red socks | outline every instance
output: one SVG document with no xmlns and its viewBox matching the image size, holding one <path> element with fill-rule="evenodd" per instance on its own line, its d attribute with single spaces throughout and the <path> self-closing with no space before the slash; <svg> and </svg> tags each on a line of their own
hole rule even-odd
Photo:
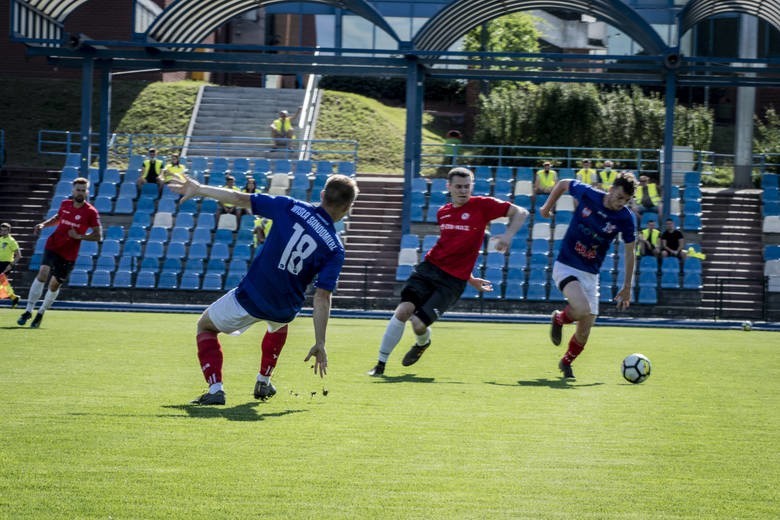
<svg viewBox="0 0 780 520">
<path fill-rule="evenodd" d="M 206 331 L 197 334 L 198 357 L 204 377 L 209 385 L 211 385 L 222 381 L 222 375 L 223 355 L 220 344 L 217 338 L 217 332 Z"/>
<path fill-rule="evenodd" d="M 572 323 L 575 321 L 569 316 L 569 312 L 570 307 L 568 304 L 564 310 L 556 314 L 556 321 L 559 325 L 563 325 Z"/>
<path fill-rule="evenodd" d="M 562 361 L 565 365 L 570 365 L 584 349 L 586 343 L 580 344 L 577 340 L 574 334 L 569 341 L 568 349 L 565 355 L 563 356 Z"/>
<path fill-rule="evenodd" d="M 262 356 L 260 369 L 259 373 L 264 376 L 270 376 L 277 363 L 280 354 L 286 342 L 288 331 L 288 326 L 284 325 L 283 327 L 272 333 L 267 331 L 262 340 Z"/>
</svg>

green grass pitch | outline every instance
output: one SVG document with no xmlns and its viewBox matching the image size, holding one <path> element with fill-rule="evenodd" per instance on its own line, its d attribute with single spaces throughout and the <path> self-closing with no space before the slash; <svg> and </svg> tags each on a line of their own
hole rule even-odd
<svg viewBox="0 0 780 520">
<path fill-rule="evenodd" d="M 256 402 L 251 395 L 259 360 L 260 325 L 239 337 L 223 336 L 226 407 L 197 407 L 186 404 L 206 389 L 197 362 L 194 336 L 197 315 L 50 311 L 39 331 L 15 326 L 19 311 L 0 311 L 3 410 L 0 431 L 0 518 L 136 519 L 251 518 L 301 519 L 604 518 L 777 518 L 780 475 L 780 364 L 777 360 L 780 336 L 774 332 L 597 327 L 575 367 L 577 381 L 561 382 L 556 367 L 563 348 L 551 346 L 546 325 L 442 322 L 434 325 L 432 346 L 417 365 L 405 369 L 399 362 L 413 340 L 410 329 L 388 363 L 386 378 L 368 378 L 386 322 L 380 320 L 332 319 L 328 332 L 329 373 L 322 381 L 303 360 L 314 337 L 309 317 L 295 321 L 273 380 L 280 393 L 267 403 Z M 619 368 L 623 356 L 643 352 L 654 363 L 652 376 L 640 386 L 623 382 Z M 565 327 L 565 341 L 574 329 Z"/>
</svg>

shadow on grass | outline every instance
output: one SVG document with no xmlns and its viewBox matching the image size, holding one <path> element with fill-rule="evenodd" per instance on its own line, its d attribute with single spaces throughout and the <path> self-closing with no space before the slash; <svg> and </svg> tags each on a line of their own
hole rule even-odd
<svg viewBox="0 0 780 520">
<path fill-rule="evenodd" d="M 600 386 L 605 383 L 600 382 L 577 384 L 576 380 L 560 379 L 553 379 L 539 378 L 535 380 L 519 380 L 516 385 L 514 384 L 509 384 L 493 382 L 487 382 L 486 384 L 501 386 L 541 387 L 545 387 L 559 389 L 574 389 L 580 387 L 585 387 Z"/>
<path fill-rule="evenodd" d="M 403 374 L 405 375 L 391 376 L 384 375 L 380 377 L 373 378 L 378 383 L 435 383 L 438 381 L 433 377 L 420 377 L 415 374 Z M 439 381 L 440 384 L 463 384 L 462 382 L 456 381 Z"/>
<path fill-rule="evenodd" d="M 193 404 L 175 405 L 164 405 L 163 408 L 186 411 L 189 417 L 206 419 L 215 418 L 224 418 L 233 421 L 261 421 L 269 418 L 286 416 L 291 414 L 303 412 L 305 410 L 287 410 L 270 413 L 259 413 L 255 408 L 261 403 L 257 402 L 251 402 L 231 407 L 219 406 L 206 406 Z"/>
<path fill-rule="evenodd" d="M 6 326 L 0 327 L 0 330 L 9 330 L 26 329 L 30 329 L 29 325 L 22 326 L 16 325 L 12 325 L 14 326 Z"/>
</svg>

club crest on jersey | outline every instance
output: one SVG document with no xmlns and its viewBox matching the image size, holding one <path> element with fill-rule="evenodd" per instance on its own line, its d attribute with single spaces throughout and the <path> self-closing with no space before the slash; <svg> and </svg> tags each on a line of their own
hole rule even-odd
<svg viewBox="0 0 780 520">
<path fill-rule="evenodd" d="M 468 220 L 470 218 L 470 214 L 466 212 L 465 212 L 461 215 L 461 219 L 464 220 Z"/>
<path fill-rule="evenodd" d="M 581 213 L 584 218 L 585 218 L 589 217 L 592 213 L 591 209 L 587 207 L 584 207 Z"/>
<path fill-rule="evenodd" d="M 75 216 L 75 220 L 77 220 L 77 221 L 81 219 L 81 215 L 76 214 L 78 215 Z"/>
<path fill-rule="evenodd" d="M 609 222 L 607 222 L 602 231 L 608 234 L 612 233 L 616 228 L 617 227 L 613 224 Z"/>
</svg>

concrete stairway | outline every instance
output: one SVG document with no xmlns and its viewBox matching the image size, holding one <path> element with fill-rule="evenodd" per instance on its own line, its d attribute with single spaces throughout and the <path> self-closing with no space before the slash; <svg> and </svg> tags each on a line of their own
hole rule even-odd
<svg viewBox="0 0 780 520">
<path fill-rule="evenodd" d="M 305 91 L 292 89 L 272 89 L 241 87 L 210 87 L 204 87 L 186 154 L 190 156 L 226 157 L 231 158 L 236 157 L 259 156 L 250 149 L 251 138 L 270 138 L 269 126 L 278 116 L 279 110 L 287 110 L 292 116 L 303 103 Z M 240 142 L 228 138 L 239 135 L 246 139 Z M 219 143 L 214 137 L 226 138 Z"/>
<path fill-rule="evenodd" d="M 334 306 L 369 309 L 380 308 L 391 308 L 395 307 L 394 292 L 396 287 L 395 272 L 400 245 L 403 190 L 403 178 L 365 175 L 358 177 L 360 194 L 350 215 L 346 237 L 346 257 L 338 288 L 334 296 Z"/>
<path fill-rule="evenodd" d="M 761 316 L 763 300 L 763 267 L 762 254 L 763 250 L 760 208 L 760 190 L 708 189 L 704 188 L 702 202 L 702 232 L 700 238 L 703 252 L 708 255 L 703 265 L 702 307 L 710 309 L 721 318 L 752 319 Z"/>
<path fill-rule="evenodd" d="M 39 169 L 21 168 L 5 168 L 0 171 L 0 222 L 9 222 L 12 227 L 11 235 L 17 240 L 21 249 L 22 258 L 20 263 L 13 272 L 11 278 L 21 281 L 25 273 L 37 239 L 33 234 L 33 227 L 43 220 L 48 210 L 55 185 L 59 178 L 59 172 Z M 19 283 L 13 283 L 16 288 L 20 288 Z"/>
</svg>

